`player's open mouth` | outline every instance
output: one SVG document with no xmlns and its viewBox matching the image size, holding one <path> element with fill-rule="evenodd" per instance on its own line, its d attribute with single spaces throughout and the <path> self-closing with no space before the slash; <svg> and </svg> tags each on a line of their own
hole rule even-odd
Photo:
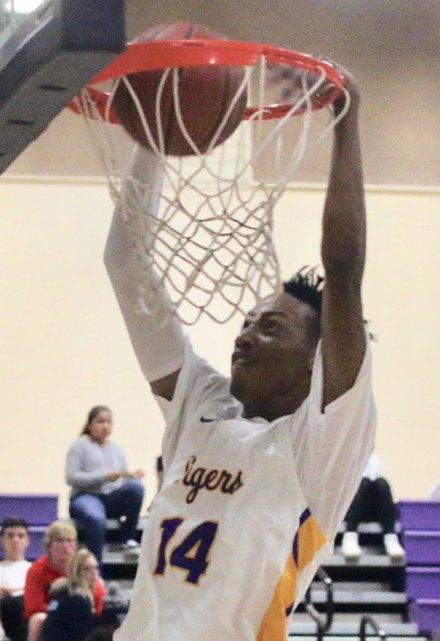
<svg viewBox="0 0 440 641">
<path fill-rule="evenodd" d="M 245 354 L 239 351 L 235 351 L 232 355 L 232 366 L 240 366 L 244 365 L 244 366 L 248 365 L 252 363 L 252 358 Z"/>
</svg>

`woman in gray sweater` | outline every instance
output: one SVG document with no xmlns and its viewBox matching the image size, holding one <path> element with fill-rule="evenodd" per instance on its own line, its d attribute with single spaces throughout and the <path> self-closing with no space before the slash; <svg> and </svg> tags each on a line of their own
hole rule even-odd
<svg viewBox="0 0 440 641">
<path fill-rule="evenodd" d="M 71 486 L 70 513 L 71 517 L 85 528 L 85 543 L 101 564 L 106 532 L 107 517 L 119 519 L 124 516 L 120 531 L 122 547 L 129 555 L 139 554 L 139 545 L 135 539 L 136 529 L 144 494 L 144 486 L 140 480 L 145 474 L 139 469 L 129 473 L 125 454 L 122 448 L 110 440 L 112 429 L 112 413 L 107 406 L 96 406 L 90 410 L 86 423 L 80 436 L 72 443 L 67 454 L 66 471 L 66 482 Z"/>
</svg>

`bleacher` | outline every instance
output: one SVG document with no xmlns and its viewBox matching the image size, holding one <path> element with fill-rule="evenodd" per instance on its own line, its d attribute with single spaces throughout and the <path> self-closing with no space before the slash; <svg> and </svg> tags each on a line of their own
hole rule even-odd
<svg viewBox="0 0 440 641">
<path fill-rule="evenodd" d="M 405 547 L 407 558 L 407 564 L 405 576 L 406 590 L 409 602 L 409 614 L 412 620 L 416 622 L 420 630 L 432 636 L 438 637 L 440 633 L 440 502 L 425 500 L 412 501 L 407 500 L 399 503 L 403 542 Z"/>
<path fill-rule="evenodd" d="M 401 535 L 408 562 L 392 562 L 383 551 L 383 537 L 380 527 L 374 523 L 362 524 L 359 529 L 360 543 L 364 553 L 358 561 L 348 562 L 340 551 L 342 528 L 335 542 L 335 553 L 325 560 L 306 597 L 294 615 L 289 632 L 289 641 L 334 641 L 337 637 L 347 641 L 374 641 L 387 638 L 397 641 L 438 638 L 440 629 L 440 502 L 418 501 L 403 501 L 399 503 Z M 42 540 L 45 529 L 58 515 L 58 496 L 54 494 L 4 494 L 0 495 L 0 520 L 8 516 L 21 516 L 29 522 L 31 542 L 28 555 L 30 561 L 43 553 Z M 129 602 L 137 566 L 137 560 L 128 560 L 116 544 L 119 524 L 109 519 L 102 571 L 105 581 L 117 581 Z M 146 518 L 139 520 L 137 535 L 139 540 L 146 523 Z"/>
<path fill-rule="evenodd" d="M 391 562 L 383 551 L 383 536 L 380 527 L 374 523 L 366 523 L 359 526 L 359 540 L 364 553 L 358 561 L 347 562 L 340 549 L 342 530 L 337 536 L 334 554 L 325 560 L 321 568 L 331 581 L 331 591 L 319 575 L 312 584 L 310 592 L 310 603 L 306 600 L 301 604 L 293 618 L 290 637 L 307 641 L 320 636 L 317 621 L 311 622 L 307 615 L 313 614 L 314 608 L 320 616 L 324 629 L 322 638 L 334 639 L 338 637 L 352 641 L 367 638 L 383 638 L 402 639 L 419 638 L 419 632 L 417 626 L 408 622 L 406 595 L 404 591 L 404 564 Z"/>
<path fill-rule="evenodd" d="M 342 529 L 336 540 L 335 553 L 326 559 L 307 596 L 294 615 L 289 632 L 289 641 L 334 641 L 338 638 L 344 641 L 374 641 L 388 637 L 394 641 L 411 641 L 427 639 L 429 635 L 421 634 L 416 623 L 409 620 L 408 600 L 405 591 L 405 564 L 392 562 L 384 553 L 382 531 L 376 523 L 360 525 L 360 542 L 365 553 L 358 562 L 347 563 L 340 550 Z M 103 572 L 107 580 L 117 580 L 129 600 L 137 566 L 136 562 L 125 560 L 123 553 L 113 548 L 116 538 L 117 522 L 108 521 L 108 539 L 103 560 Z M 140 538 L 146 519 L 140 519 L 138 526 L 138 537 Z"/>
</svg>

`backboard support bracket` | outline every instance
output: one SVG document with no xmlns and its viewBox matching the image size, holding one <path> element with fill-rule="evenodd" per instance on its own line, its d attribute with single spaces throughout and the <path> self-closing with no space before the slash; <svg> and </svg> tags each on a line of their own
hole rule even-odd
<svg viewBox="0 0 440 641">
<path fill-rule="evenodd" d="M 44 10 L 28 16 L 3 48 L 5 54 L 0 57 L 0 135 L 0 174 L 4 171 L 27 146 L 41 134 L 55 117 L 90 79 L 105 67 L 126 48 L 124 0 L 53 0 L 44 6 Z"/>
</svg>

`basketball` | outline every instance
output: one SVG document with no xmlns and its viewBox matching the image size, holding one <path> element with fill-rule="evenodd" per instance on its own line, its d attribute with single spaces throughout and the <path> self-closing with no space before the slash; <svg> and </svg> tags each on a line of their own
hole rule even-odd
<svg viewBox="0 0 440 641">
<path fill-rule="evenodd" d="M 239 66 L 206 65 L 178 67 L 178 98 L 176 102 L 173 93 L 173 73 L 169 74 L 164 84 L 159 104 L 160 123 L 157 117 L 156 98 L 164 71 L 162 69 L 131 74 L 127 77 L 137 97 L 154 141 L 159 146 L 162 135 L 165 154 L 173 156 L 185 156 L 194 154 L 194 150 L 188 142 L 182 132 L 176 113 L 176 103 L 186 129 L 190 137 L 201 153 L 206 152 L 243 80 L 244 70 Z M 114 95 L 113 107 L 119 121 L 132 138 L 145 147 L 150 148 L 149 141 L 144 129 L 138 109 L 125 83 L 121 81 Z M 222 35 L 200 25 L 195 25 L 188 22 L 179 22 L 154 26 L 138 37 L 135 41 L 190 39 L 227 39 Z M 219 145 L 232 135 L 243 119 L 247 100 L 246 88 L 244 89 L 223 126 L 214 146 Z"/>
</svg>

